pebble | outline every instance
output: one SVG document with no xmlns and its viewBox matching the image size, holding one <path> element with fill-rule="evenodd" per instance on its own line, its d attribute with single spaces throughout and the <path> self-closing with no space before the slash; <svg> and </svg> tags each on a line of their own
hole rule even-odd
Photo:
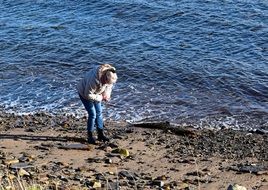
<svg viewBox="0 0 268 190">
<path fill-rule="evenodd" d="M 10 167 L 12 169 L 20 169 L 33 168 L 34 166 L 28 163 L 14 163 L 16 164 L 11 164 Z"/>
<path fill-rule="evenodd" d="M 17 159 L 12 159 L 10 160 L 4 160 L 4 164 L 9 165 L 19 163 L 19 160 Z"/>
<path fill-rule="evenodd" d="M 163 187 L 165 183 L 163 181 L 159 180 L 154 180 L 152 183 L 152 185 L 160 187 Z"/>
<path fill-rule="evenodd" d="M 60 146 L 59 147 L 59 148 L 67 150 L 71 149 L 78 150 L 83 150 L 88 151 L 92 150 L 92 147 L 86 144 L 75 143 L 73 144 L 67 144 Z"/>
<path fill-rule="evenodd" d="M 20 174 L 18 175 L 22 177 L 25 176 L 30 176 L 30 173 L 25 170 L 22 168 L 20 168 L 18 174 Z"/>
<path fill-rule="evenodd" d="M 247 190 L 246 187 L 241 186 L 237 184 L 233 184 L 235 185 L 229 185 L 227 189 L 228 190 Z"/>
</svg>

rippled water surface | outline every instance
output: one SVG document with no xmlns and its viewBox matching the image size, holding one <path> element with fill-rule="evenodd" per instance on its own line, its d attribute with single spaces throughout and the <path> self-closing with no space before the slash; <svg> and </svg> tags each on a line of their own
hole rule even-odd
<svg viewBox="0 0 268 190">
<path fill-rule="evenodd" d="M 0 105 L 2 110 L 20 113 L 36 112 L 41 110 L 53 113 L 70 113 L 80 115 L 85 114 L 77 95 L 75 87 L 78 81 L 88 69 L 97 64 L 107 62 L 112 63 L 118 70 L 119 80 L 113 92 L 113 100 L 105 106 L 104 114 L 107 119 L 135 121 L 144 120 L 166 120 L 178 123 L 191 123 L 198 126 L 207 125 L 215 126 L 230 125 L 234 127 L 268 127 L 268 16 L 268 0 L 212 1 L 187 0 L 182 1 L 168 0 L 135 0 L 121 1 L 117 0 L 77 1 L 28 0 L 0 1 Z"/>
</svg>

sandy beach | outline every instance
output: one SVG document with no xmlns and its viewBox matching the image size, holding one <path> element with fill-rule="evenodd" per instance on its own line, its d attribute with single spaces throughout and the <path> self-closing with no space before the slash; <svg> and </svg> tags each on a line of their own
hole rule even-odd
<svg viewBox="0 0 268 190">
<path fill-rule="evenodd" d="M 268 189 L 268 135 L 259 131 L 252 132 L 240 131 L 225 128 L 221 130 L 196 129 L 189 127 L 182 127 L 176 126 L 176 131 L 173 126 L 164 123 L 132 125 L 127 123 L 106 122 L 106 133 L 112 140 L 108 143 L 99 143 L 95 145 L 87 145 L 86 140 L 86 118 L 79 119 L 69 116 L 51 116 L 44 114 L 21 116 L 2 113 L 0 119 L 0 164 L 0 189 L 10 186 L 12 180 L 14 187 L 19 180 L 26 184 L 39 184 L 46 189 L 219 189 L 226 190 L 229 185 L 238 184 L 248 189 L 264 190 Z"/>
</svg>

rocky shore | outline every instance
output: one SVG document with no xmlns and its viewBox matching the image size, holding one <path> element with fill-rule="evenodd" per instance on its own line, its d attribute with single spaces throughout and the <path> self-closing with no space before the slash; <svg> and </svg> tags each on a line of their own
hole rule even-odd
<svg viewBox="0 0 268 190">
<path fill-rule="evenodd" d="M 108 143 L 99 143 L 95 145 L 87 145 L 86 140 L 86 118 L 77 118 L 70 116 L 51 116 L 43 113 L 23 116 L 1 113 L 0 122 L 0 189 L 11 189 L 38 183 L 43 189 L 227 189 L 229 185 L 238 184 L 248 189 L 268 190 L 268 134 L 257 131 L 252 132 L 244 131 L 236 131 L 231 129 L 211 130 L 205 129 L 199 130 L 189 127 L 183 127 L 173 126 L 168 123 L 145 123 L 135 124 L 106 122 L 106 133 L 112 140 Z"/>
</svg>

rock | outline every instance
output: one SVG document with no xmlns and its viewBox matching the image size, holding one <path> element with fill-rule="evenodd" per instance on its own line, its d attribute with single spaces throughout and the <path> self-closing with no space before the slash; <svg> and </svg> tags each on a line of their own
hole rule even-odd
<svg viewBox="0 0 268 190">
<path fill-rule="evenodd" d="M 106 152 L 112 152 L 112 148 L 109 146 L 108 145 L 105 149 Z"/>
<path fill-rule="evenodd" d="M 77 168 L 76 167 L 75 172 L 85 172 L 87 170 L 86 166 L 82 166 Z"/>
<path fill-rule="evenodd" d="M 237 184 L 233 184 L 235 185 L 229 185 L 227 189 L 228 190 L 248 190 L 246 188 Z"/>
<path fill-rule="evenodd" d="M 11 163 L 10 168 L 15 169 L 20 169 L 33 168 L 34 166 L 28 163 L 14 163 L 16 164 L 12 164 Z"/>
<path fill-rule="evenodd" d="M 107 190 L 108 189 L 117 190 L 121 189 L 119 187 L 119 182 L 109 182 Z"/>
<path fill-rule="evenodd" d="M 128 186 L 132 187 L 136 185 L 136 184 L 135 180 L 128 180 Z"/>
<path fill-rule="evenodd" d="M 118 149 L 115 149 L 111 152 L 114 153 L 118 153 L 122 156 L 127 157 L 129 156 L 129 151 L 126 149 L 120 148 L 116 148 Z"/>
<path fill-rule="evenodd" d="M 24 132 L 35 132 L 37 130 L 33 128 L 28 128 L 24 130 L 26 131 Z"/>
<path fill-rule="evenodd" d="M 73 144 L 69 144 L 61 146 L 59 146 L 59 148 L 67 150 L 71 149 L 80 150 L 88 150 L 88 151 L 92 149 L 92 147 L 88 145 L 79 143 L 75 143 Z"/>
<path fill-rule="evenodd" d="M 135 130 L 129 128 L 124 131 L 127 133 L 133 133 L 134 131 Z"/>
<path fill-rule="evenodd" d="M 74 181 L 78 181 L 81 182 L 85 179 L 79 174 L 75 174 L 73 178 Z"/>
<path fill-rule="evenodd" d="M 4 152 L 0 152 L 0 159 L 5 159 L 6 157 L 5 153 Z M 1 149 L 2 149 L 6 148 L 2 146 Z"/>
<path fill-rule="evenodd" d="M 19 163 L 19 160 L 17 159 L 7 159 L 9 160 L 5 160 L 4 163 L 4 164 L 9 165 L 17 163 Z"/>
<path fill-rule="evenodd" d="M 152 186 L 153 185 L 160 187 L 163 187 L 164 186 L 164 182 L 160 180 L 155 180 L 152 182 Z"/>
<path fill-rule="evenodd" d="M 165 186 L 164 184 L 164 189 L 167 190 L 171 190 L 171 189 L 170 185 L 166 184 Z"/>
<path fill-rule="evenodd" d="M 92 187 L 95 188 L 101 188 L 101 183 L 97 181 L 93 182 L 93 183 Z"/>
<path fill-rule="evenodd" d="M 95 176 L 96 180 L 100 180 L 105 181 L 106 180 L 103 174 L 99 173 L 95 174 Z"/>
<path fill-rule="evenodd" d="M 22 168 L 20 168 L 18 172 L 18 175 L 22 177 L 25 176 L 30 176 L 30 173 L 29 173 L 25 170 Z"/>
<path fill-rule="evenodd" d="M 176 161 L 179 163 L 184 163 L 191 164 L 195 164 L 196 162 L 196 160 L 192 159 L 180 159 Z"/>
<path fill-rule="evenodd" d="M 43 145 L 38 145 L 33 147 L 38 150 L 40 150 L 49 151 L 50 149 L 50 148 L 42 146 Z"/>
<path fill-rule="evenodd" d="M 160 181 L 164 180 L 168 180 L 166 179 L 169 178 L 164 175 L 160 176 L 159 176 L 155 179 L 158 180 L 162 180 Z"/>
<path fill-rule="evenodd" d="M 56 145 L 53 143 L 41 143 L 41 146 L 46 147 L 52 148 Z"/>
<path fill-rule="evenodd" d="M 112 163 L 112 159 L 105 159 L 105 163 L 107 164 L 111 164 Z"/>
<path fill-rule="evenodd" d="M 135 180 L 139 179 L 138 175 L 136 173 L 132 173 L 127 171 L 120 171 L 118 175 L 122 177 L 126 177 L 128 180 L 132 180 L 135 179 Z"/>
<path fill-rule="evenodd" d="M 49 179 L 53 179 L 52 180 L 57 178 L 57 176 L 55 175 L 47 174 L 47 176 Z"/>
<path fill-rule="evenodd" d="M 88 158 L 87 161 L 89 163 L 101 163 L 102 161 L 102 159 L 100 158 Z"/>
<path fill-rule="evenodd" d="M 57 177 L 59 178 L 59 179 L 65 182 L 68 182 L 68 179 L 64 176 L 61 175 Z"/>
<path fill-rule="evenodd" d="M 21 162 L 25 162 L 28 161 L 28 157 L 24 156 L 21 157 L 17 159 Z"/>
<path fill-rule="evenodd" d="M 63 162 L 59 161 L 60 162 L 53 162 L 57 165 L 62 166 L 66 168 L 70 166 L 69 165 L 72 163 Z"/>
<path fill-rule="evenodd" d="M 106 172 L 110 175 L 114 175 L 116 174 L 112 171 L 111 171 Z"/>
</svg>

